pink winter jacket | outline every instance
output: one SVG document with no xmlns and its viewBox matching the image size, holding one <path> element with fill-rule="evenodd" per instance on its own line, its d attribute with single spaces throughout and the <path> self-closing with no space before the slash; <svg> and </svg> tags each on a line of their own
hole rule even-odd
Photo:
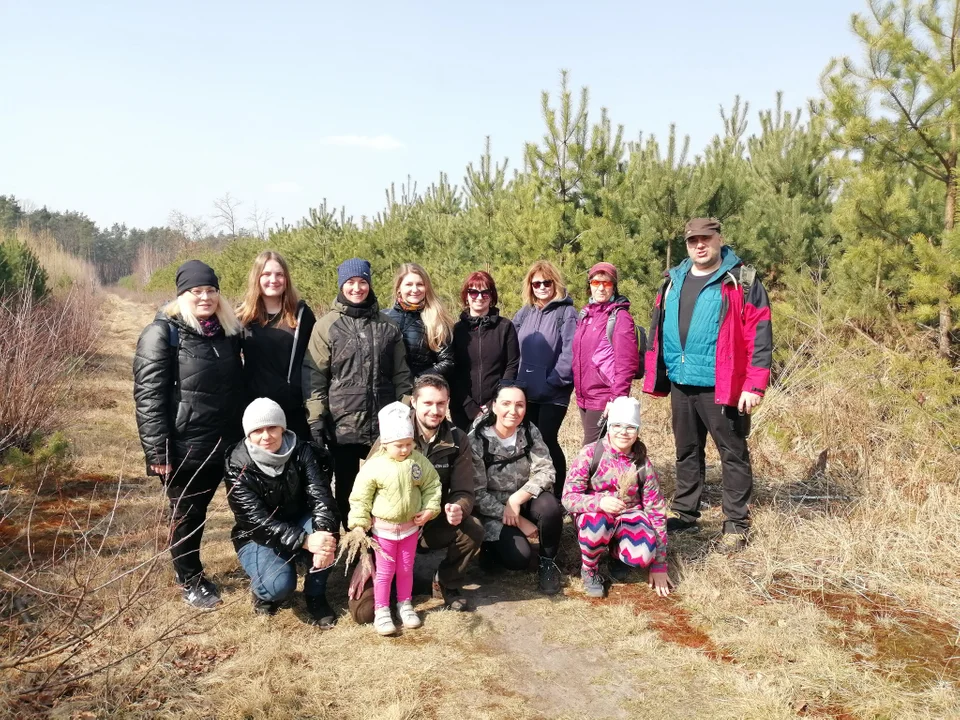
<svg viewBox="0 0 960 720">
<path fill-rule="evenodd" d="M 574 386 L 579 407 L 586 410 L 603 410 L 608 402 L 622 396 L 629 396 L 632 381 L 639 366 L 637 339 L 633 319 L 629 312 L 630 302 L 625 297 L 619 296 L 606 303 L 590 303 L 583 308 L 584 316 L 579 320 L 573 342 L 573 366 Z M 606 329 L 608 318 L 618 308 L 622 308 L 617 314 L 614 328 L 612 348 L 607 338 Z"/>
<path fill-rule="evenodd" d="M 667 571 L 667 559 L 666 504 L 660 488 L 659 479 L 648 457 L 639 470 L 631 457 L 612 447 L 605 437 L 596 443 L 589 444 L 581 449 L 569 468 L 563 489 L 562 504 L 572 514 L 603 512 L 600 507 L 600 499 L 607 496 L 619 497 L 630 510 L 639 508 L 644 511 L 657 537 L 657 546 L 651 571 Z M 590 466 L 596 451 L 604 453 L 594 478 L 590 478 Z"/>
</svg>

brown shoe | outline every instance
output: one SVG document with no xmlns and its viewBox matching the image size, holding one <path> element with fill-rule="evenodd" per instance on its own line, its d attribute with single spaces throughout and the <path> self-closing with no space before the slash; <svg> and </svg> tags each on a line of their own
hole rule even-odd
<svg viewBox="0 0 960 720">
<path fill-rule="evenodd" d="M 435 575 L 432 584 L 432 598 L 443 600 L 445 608 L 458 612 L 464 612 L 472 610 L 467 599 L 462 593 L 460 589 L 454 588 L 447 588 L 440 583 L 437 575 Z"/>
</svg>

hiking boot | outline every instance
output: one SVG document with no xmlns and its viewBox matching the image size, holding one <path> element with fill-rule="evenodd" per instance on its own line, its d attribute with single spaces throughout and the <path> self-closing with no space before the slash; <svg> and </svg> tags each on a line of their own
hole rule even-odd
<svg viewBox="0 0 960 720">
<path fill-rule="evenodd" d="M 671 511 L 667 513 L 666 529 L 668 533 L 689 533 L 691 534 L 700 532 L 700 525 L 694 520 L 685 520 L 676 511 Z"/>
<path fill-rule="evenodd" d="M 624 584 L 628 582 L 631 568 L 616 557 L 611 557 L 608 570 L 611 581 L 617 584 Z"/>
<path fill-rule="evenodd" d="M 584 586 L 585 596 L 593 598 L 604 598 L 605 592 L 604 579 L 597 568 L 591 568 L 581 567 L 581 578 Z"/>
<path fill-rule="evenodd" d="M 419 616 L 413 607 L 411 599 L 398 603 L 397 611 L 402 624 L 403 628 L 408 629 L 416 629 L 422 627 L 422 622 Z"/>
<path fill-rule="evenodd" d="M 748 538 L 748 529 L 738 527 L 730 521 L 724 521 L 723 530 L 719 544 L 721 551 L 728 553 L 734 553 L 742 551 L 746 546 Z"/>
<path fill-rule="evenodd" d="M 538 586 L 541 592 L 547 595 L 554 595 L 560 592 L 561 586 L 561 581 L 560 570 L 553 558 L 540 557 L 539 561 L 538 580 Z"/>
<path fill-rule="evenodd" d="M 388 636 L 393 635 L 398 631 L 393 621 L 389 607 L 375 608 L 373 624 L 377 633 L 382 636 Z"/>
<path fill-rule="evenodd" d="M 253 594 L 252 597 L 253 613 L 258 616 L 272 616 L 276 614 L 280 606 L 280 604 L 276 602 L 262 599 Z"/>
<path fill-rule="evenodd" d="M 198 575 L 182 584 L 182 598 L 188 604 L 199 609 L 212 609 L 222 603 L 217 586 L 202 575 Z"/>
<path fill-rule="evenodd" d="M 323 630 L 332 629 L 336 623 L 336 616 L 334 611 L 328 603 L 324 594 L 317 596 L 306 596 L 305 603 L 307 612 L 304 621 L 308 624 L 316 626 Z"/>
<path fill-rule="evenodd" d="M 432 585 L 432 598 L 443 600 L 445 608 L 458 612 L 470 611 L 471 608 L 467 599 L 458 588 L 449 588 L 441 584 L 437 575 L 435 575 Z"/>
</svg>

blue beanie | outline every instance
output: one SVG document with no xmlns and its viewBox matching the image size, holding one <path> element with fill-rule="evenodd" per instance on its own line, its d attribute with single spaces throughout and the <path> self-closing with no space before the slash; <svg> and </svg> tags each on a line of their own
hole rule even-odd
<svg viewBox="0 0 960 720">
<path fill-rule="evenodd" d="M 353 258 L 347 260 L 340 264 L 337 271 L 338 279 L 338 287 L 342 287 L 349 279 L 356 277 L 364 279 L 368 284 L 372 284 L 371 266 L 369 262 L 363 259 L 357 258 Z"/>
</svg>

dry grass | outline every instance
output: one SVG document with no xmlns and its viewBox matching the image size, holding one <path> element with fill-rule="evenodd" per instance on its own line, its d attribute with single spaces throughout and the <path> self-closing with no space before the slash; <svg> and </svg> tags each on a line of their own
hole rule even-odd
<svg viewBox="0 0 960 720">
<path fill-rule="evenodd" d="M 659 600 L 642 584 L 615 588 L 608 599 L 588 604 L 573 576 L 558 598 L 539 596 L 528 573 L 472 574 L 477 613 L 462 615 L 444 612 L 420 596 L 425 628 L 383 640 L 342 613 L 337 629 L 324 634 L 299 622 L 297 606 L 266 621 L 250 611 L 248 586 L 229 541 L 230 516 L 221 491 L 214 500 L 204 545 L 205 564 L 224 591 L 224 608 L 193 619 L 178 600 L 166 562 L 152 574 L 143 608 L 84 648 L 86 661 L 111 661 L 136 648 L 149 647 L 110 671 L 75 682 L 63 696 L 17 697 L 28 677 L 8 672 L 3 678 L 8 713 L 24 717 L 24 710 L 59 717 L 428 718 L 700 717 L 705 718 L 943 718 L 960 716 L 960 669 L 950 658 L 957 654 L 960 495 L 951 414 L 906 403 L 896 382 L 898 358 L 819 336 L 815 353 L 800 353 L 785 367 L 780 388 L 769 395 L 757 419 L 753 448 L 758 475 L 753 543 L 732 558 L 716 552 L 711 541 L 720 528 L 718 461 L 711 447 L 703 533 L 671 541 L 671 573 L 679 585 L 671 599 Z M 160 489 L 142 478 L 130 394 L 129 360 L 138 331 L 152 318 L 153 310 L 108 296 L 106 334 L 99 366 L 85 390 L 87 418 L 71 432 L 81 470 L 124 481 L 111 535 L 116 537 L 115 569 L 149 556 L 156 543 Z M 644 399 L 644 438 L 668 494 L 674 480 L 668 402 Z M 572 529 L 566 525 L 561 565 L 572 573 L 578 565 Z M 569 455 L 579 446 L 580 426 L 572 412 L 561 436 Z M 150 645 L 164 630 L 185 620 L 188 636 Z M 343 607 L 346 579 L 335 571 L 329 594 L 335 605 Z M 835 369 L 810 358 L 838 358 Z M 934 673 L 917 670 L 925 662 Z"/>
</svg>

